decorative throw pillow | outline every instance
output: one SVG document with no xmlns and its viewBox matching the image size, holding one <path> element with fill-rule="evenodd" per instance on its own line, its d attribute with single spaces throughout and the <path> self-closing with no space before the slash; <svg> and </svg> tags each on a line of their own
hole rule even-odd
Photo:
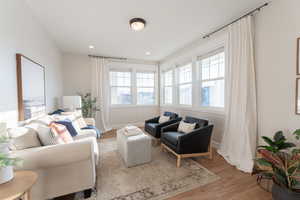
<svg viewBox="0 0 300 200">
<path fill-rule="evenodd" d="M 168 116 L 160 116 L 159 121 L 159 123 L 163 123 L 169 121 L 170 119 L 170 117 Z"/>
<path fill-rule="evenodd" d="M 189 123 L 182 121 L 181 121 L 178 128 L 178 132 L 188 133 L 192 132 L 195 128 L 196 127 L 196 123 Z"/>
<path fill-rule="evenodd" d="M 78 131 L 82 128 L 87 127 L 87 125 L 84 119 L 83 118 L 81 111 L 77 111 L 73 112 L 65 112 L 61 113 L 63 117 L 70 119 L 73 123 L 73 125 L 77 131 L 77 127 L 79 129 Z"/>
<path fill-rule="evenodd" d="M 37 130 L 39 138 L 42 144 L 43 145 L 45 146 L 58 144 L 57 141 L 57 140 L 54 134 L 52 134 L 51 129 L 50 127 L 41 125 L 39 126 L 38 126 Z"/>
<path fill-rule="evenodd" d="M 21 150 L 29 148 L 37 147 L 41 146 L 41 144 L 36 131 L 34 129 L 27 127 L 15 127 L 17 128 L 8 129 L 9 138 L 10 136 L 12 139 L 12 141 L 10 145 L 10 149 L 13 150 Z"/>
<path fill-rule="evenodd" d="M 73 142 L 73 139 L 71 135 L 67 129 L 66 126 L 63 125 L 55 122 L 52 122 L 49 126 L 53 135 L 56 139 L 56 142 L 59 144 L 69 143 Z"/>
<path fill-rule="evenodd" d="M 67 119 L 64 120 L 56 121 L 56 123 L 64 125 L 67 129 L 73 138 L 74 137 L 77 135 L 78 135 L 78 133 L 74 127 L 71 120 Z"/>
<path fill-rule="evenodd" d="M 36 119 L 31 120 L 28 124 L 35 123 L 39 123 L 39 124 L 47 126 L 51 124 L 50 123 L 54 121 L 54 118 L 51 116 L 49 115 L 45 115 Z"/>
</svg>

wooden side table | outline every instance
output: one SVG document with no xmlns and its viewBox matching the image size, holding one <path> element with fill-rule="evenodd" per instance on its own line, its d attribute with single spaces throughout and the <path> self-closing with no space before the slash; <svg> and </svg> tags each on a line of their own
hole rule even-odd
<svg viewBox="0 0 300 200">
<path fill-rule="evenodd" d="M 30 200 L 30 190 L 37 180 L 38 176 L 35 172 L 29 171 L 16 171 L 12 180 L 6 183 L 0 185 L 0 199 L 3 200 L 14 200 L 18 198 L 20 198 L 23 200 Z"/>
</svg>

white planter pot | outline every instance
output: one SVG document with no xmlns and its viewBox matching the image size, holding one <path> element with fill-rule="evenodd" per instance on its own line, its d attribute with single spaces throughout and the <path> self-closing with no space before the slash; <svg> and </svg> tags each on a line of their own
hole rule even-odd
<svg viewBox="0 0 300 200">
<path fill-rule="evenodd" d="M 13 168 L 12 166 L 7 166 L 9 167 L 0 167 L 0 184 L 6 183 L 7 182 L 13 179 L 14 175 Z"/>
</svg>

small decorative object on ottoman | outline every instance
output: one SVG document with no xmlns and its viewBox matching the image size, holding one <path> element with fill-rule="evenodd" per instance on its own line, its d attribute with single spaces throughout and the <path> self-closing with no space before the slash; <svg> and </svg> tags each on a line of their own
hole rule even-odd
<svg viewBox="0 0 300 200">
<path fill-rule="evenodd" d="M 135 166 L 141 164 L 147 163 L 151 161 L 151 139 L 148 135 L 144 134 L 142 130 L 137 127 L 133 126 L 128 126 L 126 127 L 118 130 L 117 133 L 117 139 L 118 149 L 127 167 L 130 167 Z"/>
</svg>

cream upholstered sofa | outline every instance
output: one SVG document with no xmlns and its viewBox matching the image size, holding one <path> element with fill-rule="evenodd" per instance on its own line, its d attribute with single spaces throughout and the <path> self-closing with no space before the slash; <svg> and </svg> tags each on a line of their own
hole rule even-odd
<svg viewBox="0 0 300 200">
<path fill-rule="evenodd" d="M 37 173 L 39 177 L 37 182 L 33 187 L 31 191 L 32 200 L 40 200 L 51 199 L 60 196 L 72 193 L 86 190 L 94 188 L 96 181 L 96 169 L 99 159 L 98 147 L 96 137 L 96 132 L 93 130 L 81 130 L 74 138 L 74 142 L 66 144 L 62 144 L 45 146 L 40 146 L 18 150 L 11 151 L 12 156 L 23 159 L 23 165 L 15 168 L 15 170 L 31 170 Z M 94 123 L 92 119 L 88 119 L 89 124 Z"/>
</svg>

